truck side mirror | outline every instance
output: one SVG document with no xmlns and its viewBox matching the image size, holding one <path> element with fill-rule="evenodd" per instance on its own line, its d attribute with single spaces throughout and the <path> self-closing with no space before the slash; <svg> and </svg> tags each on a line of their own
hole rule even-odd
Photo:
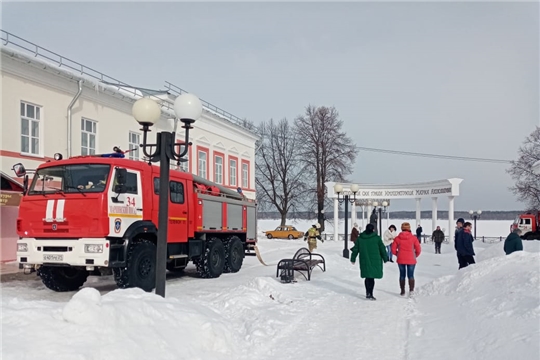
<svg viewBox="0 0 540 360">
<path fill-rule="evenodd" d="M 115 184 L 118 185 L 125 185 L 127 176 L 127 170 L 124 168 L 116 168 L 116 175 Z"/>
<path fill-rule="evenodd" d="M 127 193 L 126 183 L 127 175 L 127 170 L 124 168 L 116 168 L 114 191 L 117 194 Z"/>
<path fill-rule="evenodd" d="M 22 177 L 26 175 L 26 170 L 23 164 L 22 163 L 18 163 L 14 165 L 12 169 L 15 173 L 17 177 Z"/>
</svg>

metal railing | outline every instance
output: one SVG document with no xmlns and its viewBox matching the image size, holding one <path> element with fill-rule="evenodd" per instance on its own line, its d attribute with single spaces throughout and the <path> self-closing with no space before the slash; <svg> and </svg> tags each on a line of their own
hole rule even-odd
<svg viewBox="0 0 540 360">
<path fill-rule="evenodd" d="M 506 239 L 506 236 L 493 237 L 481 236 L 477 236 L 476 241 L 480 241 L 486 243 L 492 243 L 501 242 Z M 321 233 L 321 238 L 326 241 L 334 241 L 334 233 Z M 427 235 L 422 235 L 422 243 L 432 244 L 433 242 L 431 236 Z M 338 236 L 338 241 L 343 241 L 345 235 L 341 232 Z M 448 243 L 448 236 L 445 236 L 444 243 Z"/>
<path fill-rule="evenodd" d="M 253 131 L 248 125 L 248 121 L 240 118 L 200 98 L 202 104 L 205 109 L 216 114 L 217 115 L 228 121 L 244 128 L 248 130 Z M 166 89 L 172 93 L 179 95 L 184 93 L 188 93 L 187 91 L 167 81 L 166 80 L 165 85 Z"/>
</svg>

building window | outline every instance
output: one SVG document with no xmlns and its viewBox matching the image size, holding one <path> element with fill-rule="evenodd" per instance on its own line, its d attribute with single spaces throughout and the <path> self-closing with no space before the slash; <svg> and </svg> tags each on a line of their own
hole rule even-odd
<svg viewBox="0 0 540 360">
<path fill-rule="evenodd" d="M 187 161 L 181 161 L 180 164 L 180 170 L 184 172 L 189 172 L 189 160 L 191 153 L 191 146 L 188 150 L 188 152 L 187 156 L 186 156 L 182 159 Z M 185 145 L 178 147 L 177 148 L 179 153 L 182 153 L 185 149 Z M 181 144 L 185 144 L 184 143 L 183 141 L 177 141 L 177 143 Z"/>
<path fill-rule="evenodd" d="M 95 121 L 82 118 L 81 121 L 81 155 L 94 155 L 96 152 L 96 145 L 97 123 Z"/>
<path fill-rule="evenodd" d="M 129 132 L 129 146 L 128 150 L 130 150 L 128 154 L 129 159 L 134 160 L 139 160 L 140 158 L 139 150 L 140 146 L 139 147 L 140 141 L 140 134 L 138 133 L 133 132 Z"/>
<path fill-rule="evenodd" d="M 23 102 L 21 102 L 20 110 L 21 112 L 21 153 L 36 155 L 40 155 L 40 129 L 41 111 L 41 107 Z"/>
<path fill-rule="evenodd" d="M 242 161 L 242 187 L 246 189 L 250 188 L 249 187 L 249 166 L 247 162 Z"/>
<path fill-rule="evenodd" d="M 203 151 L 198 151 L 198 175 L 203 178 L 207 179 L 207 153 Z"/>
<path fill-rule="evenodd" d="M 230 159 L 229 162 L 229 185 L 232 186 L 236 186 L 237 182 L 236 180 L 237 176 L 237 161 L 232 159 Z"/>
<path fill-rule="evenodd" d="M 223 184 L 223 157 L 221 156 L 215 156 L 215 167 L 214 182 L 218 183 L 219 184 Z"/>
</svg>

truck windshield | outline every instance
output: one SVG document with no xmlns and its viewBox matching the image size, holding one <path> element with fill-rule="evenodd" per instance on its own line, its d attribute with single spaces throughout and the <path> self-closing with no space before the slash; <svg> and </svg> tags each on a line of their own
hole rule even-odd
<svg viewBox="0 0 540 360">
<path fill-rule="evenodd" d="M 110 170 L 110 165 L 94 164 L 86 164 L 82 165 L 71 165 L 50 167 L 39 169 L 34 176 L 28 194 L 32 195 L 50 193 L 73 193 L 77 192 L 86 193 L 96 193 L 105 191 Z"/>
</svg>

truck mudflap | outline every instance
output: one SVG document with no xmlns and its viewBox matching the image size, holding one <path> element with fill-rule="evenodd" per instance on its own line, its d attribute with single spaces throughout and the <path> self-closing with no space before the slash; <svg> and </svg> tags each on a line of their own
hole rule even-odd
<svg viewBox="0 0 540 360">
<path fill-rule="evenodd" d="M 64 266 L 109 267 L 109 261 L 110 245 L 109 241 L 103 238 L 58 239 L 45 239 L 23 238 L 18 240 L 17 245 L 17 261 L 24 267 L 30 267 L 34 265 Z"/>
</svg>

